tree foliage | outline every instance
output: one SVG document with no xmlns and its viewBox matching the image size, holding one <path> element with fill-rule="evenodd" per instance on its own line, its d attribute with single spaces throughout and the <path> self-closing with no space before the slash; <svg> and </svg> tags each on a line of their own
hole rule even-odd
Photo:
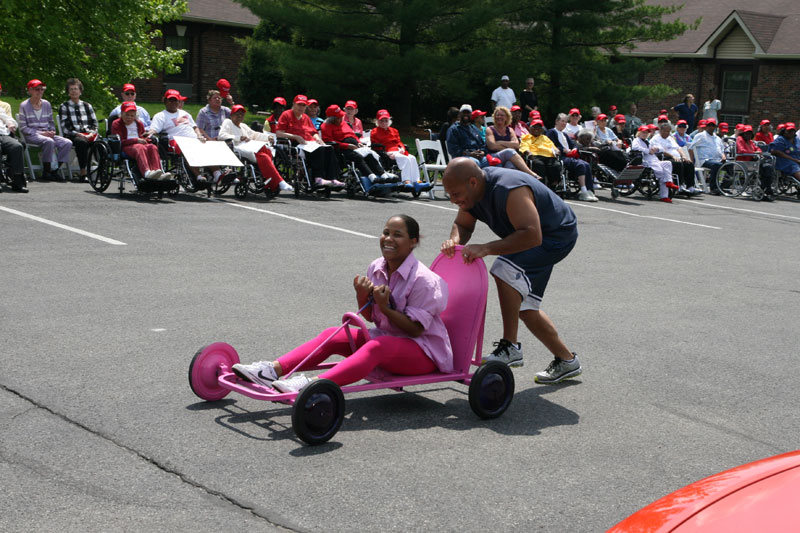
<svg viewBox="0 0 800 533">
<path fill-rule="evenodd" d="M 184 50 L 158 50 L 153 41 L 162 35 L 155 26 L 180 17 L 187 9 L 186 0 L 141 0 L 113 2 L 78 2 L 74 0 L 3 0 L 0 4 L 0 18 L 3 22 L 4 30 L 0 35 L 0 46 L 4 58 L 0 65 L 0 80 L 5 91 L 18 96 L 23 96 L 26 82 L 34 77 L 40 79 L 50 86 L 48 93 L 55 104 L 63 100 L 54 94 L 66 96 L 62 91 L 64 82 L 71 77 L 80 78 L 84 85 L 84 98 L 99 109 L 109 109 L 117 103 L 110 89 L 136 78 L 152 77 L 156 71 L 175 72 L 180 62 Z"/>
</svg>

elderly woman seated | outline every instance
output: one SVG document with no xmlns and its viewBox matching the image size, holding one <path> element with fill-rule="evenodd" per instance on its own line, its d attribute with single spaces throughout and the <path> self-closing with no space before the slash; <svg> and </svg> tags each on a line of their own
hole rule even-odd
<svg viewBox="0 0 800 533">
<path fill-rule="evenodd" d="M 243 105 L 234 105 L 231 110 L 231 116 L 223 121 L 219 131 L 218 140 L 223 141 L 231 140 L 238 154 L 257 165 L 265 181 L 264 188 L 273 193 L 284 190 L 293 191 L 293 187 L 284 181 L 274 164 L 272 151 L 269 146 L 272 142 L 272 137 L 268 134 L 254 131 L 242 122 L 247 111 Z M 258 141 L 266 143 L 254 151 L 245 149 L 242 145 L 249 141 Z"/>
<path fill-rule="evenodd" d="M 377 112 L 376 118 L 377 122 L 377 127 L 371 130 L 370 139 L 373 146 L 377 145 L 381 145 L 390 159 L 394 160 L 401 172 L 401 179 L 406 184 L 413 184 L 419 182 L 420 175 L 417 161 L 414 155 L 410 154 L 400 137 L 398 130 L 391 126 L 391 115 L 386 109 L 382 109 Z"/>
<path fill-rule="evenodd" d="M 19 128 L 28 144 L 41 147 L 42 179 L 61 180 L 56 171 L 52 169 L 52 161 L 55 153 L 59 165 L 68 162 L 73 144 L 69 139 L 56 135 L 56 131 L 51 104 L 43 98 L 46 87 L 44 83 L 37 79 L 31 79 L 26 86 L 30 98 L 22 102 L 19 109 Z"/>
<path fill-rule="evenodd" d="M 137 107 L 134 102 L 130 101 L 122 103 L 120 118 L 115 119 L 111 124 L 111 133 L 119 136 L 123 152 L 136 161 L 137 169 L 144 178 L 150 180 L 172 180 L 172 173 L 163 173 L 158 149 L 150 136 L 145 134 L 145 127 L 143 121 L 137 118 Z"/>
<path fill-rule="evenodd" d="M 207 105 L 201 109 L 198 113 L 196 122 L 197 126 L 208 140 L 217 140 L 222 122 L 231 116 L 231 109 L 222 105 L 222 96 L 219 90 L 210 90 L 207 94 Z"/>
<path fill-rule="evenodd" d="M 76 78 L 69 78 L 66 83 L 66 90 L 70 99 L 59 106 L 59 119 L 64 137 L 72 141 L 77 157 L 79 165 L 79 174 L 81 181 L 87 176 L 88 153 L 91 145 L 97 137 L 98 131 L 98 122 L 93 107 L 80 99 L 83 89 L 82 82 Z"/>
</svg>

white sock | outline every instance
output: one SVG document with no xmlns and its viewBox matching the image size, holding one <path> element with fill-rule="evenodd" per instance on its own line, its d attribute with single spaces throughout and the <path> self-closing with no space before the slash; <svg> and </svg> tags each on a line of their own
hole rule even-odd
<svg viewBox="0 0 800 533">
<path fill-rule="evenodd" d="M 587 192 L 587 190 L 586 186 L 581 186 L 580 188 L 580 192 Z"/>
<path fill-rule="evenodd" d="M 221 171 L 217 170 L 213 172 L 213 181 L 216 183 L 219 179 L 221 175 Z"/>
<path fill-rule="evenodd" d="M 368 175 L 368 179 L 372 182 L 374 182 L 377 177 L 374 173 Z"/>
<path fill-rule="evenodd" d="M 291 188 L 291 187 L 288 183 L 284 181 L 280 181 L 278 185 L 279 189 L 281 190 L 285 190 Z"/>
</svg>

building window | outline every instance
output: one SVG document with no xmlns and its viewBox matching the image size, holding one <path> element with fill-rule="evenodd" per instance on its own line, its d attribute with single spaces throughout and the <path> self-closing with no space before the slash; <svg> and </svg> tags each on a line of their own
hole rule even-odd
<svg viewBox="0 0 800 533">
<path fill-rule="evenodd" d="M 186 51 L 183 57 L 183 62 L 180 66 L 180 71 L 172 74 L 164 74 L 164 81 L 181 82 L 191 82 L 192 48 L 192 38 L 187 36 L 168 35 L 164 37 L 165 41 L 165 46 L 176 50 L 183 49 Z"/>
<path fill-rule="evenodd" d="M 734 113 L 747 114 L 749 110 L 749 104 L 752 74 L 752 69 L 746 70 L 724 70 L 722 73 L 722 89 L 720 97 L 722 104 L 723 110 L 728 113 Z"/>
</svg>

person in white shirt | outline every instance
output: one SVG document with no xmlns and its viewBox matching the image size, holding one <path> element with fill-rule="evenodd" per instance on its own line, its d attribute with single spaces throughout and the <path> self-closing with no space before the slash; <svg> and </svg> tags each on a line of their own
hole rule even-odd
<svg viewBox="0 0 800 533">
<path fill-rule="evenodd" d="M 568 121 L 564 129 L 564 131 L 571 139 L 576 140 L 578 134 L 582 128 L 580 123 L 581 115 L 579 108 L 572 108 L 569 112 L 568 117 Z"/>
<path fill-rule="evenodd" d="M 720 137 L 715 134 L 715 130 L 717 126 L 716 121 L 712 119 L 707 119 L 704 131 L 702 131 L 694 137 L 689 146 L 690 150 L 690 154 L 694 160 L 696 166 L 701 166 L 710 169 L 710 184 L 711 194 L 717 195 L 721 194 L 717 186 L 716 177 L 719 169 L 726 160 L 724 143 Z"/>
<path fill-rule="evenodd" d="M 659 153 L 663 154 L 664 159 L 671 162 L 673 172 L 678 175 L 680 183 L 680 192 L 692 195 L 701 193 L 695 188 L 694 166 L 687 151 L 679 146 L 671 131 L 671 124 L 667 122 L 661 124 L 658 132 L 650 140 L 650 146 L 657 148 Z"/>
<path fill-rule="evenodd" d="M 264 179 L 264 188 L 269 191 L 271 195 L 275 195 L 280 191 L 294 191 L 293 187 L 284 181 L 274 164 L 272 151 L 269 147 L 272 143 L 272 136 L 266 133 L 255 132 L 243 122 L 246 111 L 245 107 L 237 104 L 231 108 L 231 116 L 223 121 L 219 131 L 218 140 L 222 141 L 231 140 L 234 145 L 236 153 L 251 162 L 256 163 Z M 255 151 L 248 150 L 241 145 L 249 141 L 260 141 L 266 143 Z"/>
<path fill-rule="evenodd" d="M 708 100 L 704 102 L 703 107 L 703 113 L 702 118 L 707 119 L 711 118 L 718 121 L 718 112 L 721 108 L 721 101 L 716 98 L 715 88 L 711 88 L 708 92 Z"/>
<path fill-rule="evenodd" d="M 492 105 L 492 110 L 499 106 L 504 106 L 510 108 L 516 103 L 516 96 L 513 90 L 509 86 L 510 81 L 508 75 L 501 76 L 501 85 L 494 90 L 491 95 Z"/>
<path fill-rule="evenodd" d="M 669 161 L 662 161 L 657 158 L 655 154 L 659 152 L 658 148 L 650 144 L 652 141 L 647 140 L 650 130 L 648 127 L 643 125 L 638 128 L 636 137 L 632 140 L 631 150 L 640 152 L 642 156 L 643 165 L 653 170 L 659 182 L 659 195 L 662 202 L 671 203 L 672 201 L 669 195 L 669 189 L 678 189 L 679 187 L 672 182 L 672 163 Z"/>
</svg>

